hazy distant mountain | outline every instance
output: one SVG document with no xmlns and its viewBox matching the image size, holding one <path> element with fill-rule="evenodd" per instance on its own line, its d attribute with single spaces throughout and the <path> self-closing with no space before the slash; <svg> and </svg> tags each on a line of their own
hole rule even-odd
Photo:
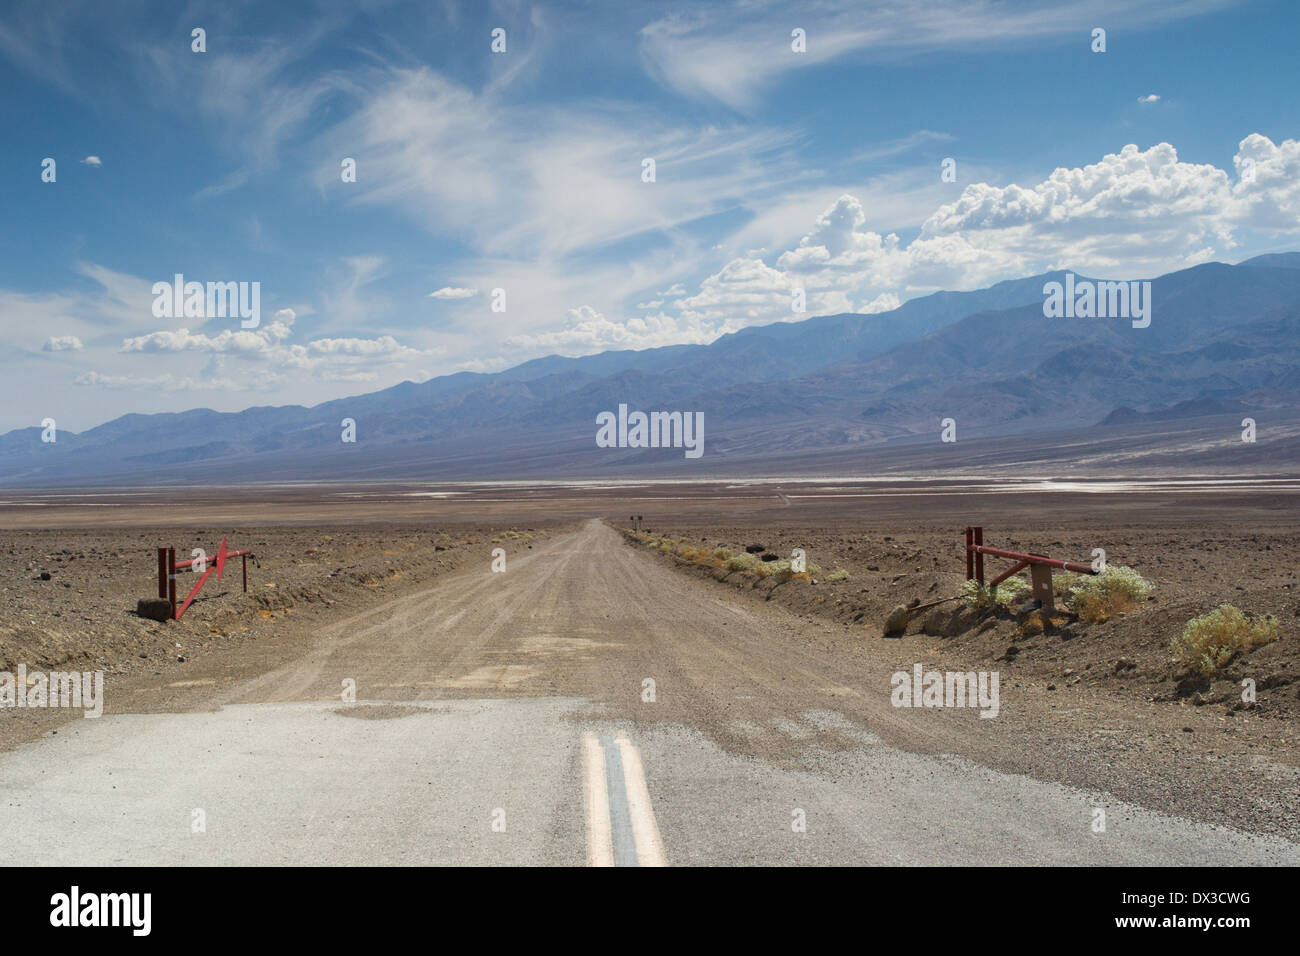
<svg viewBox="0 0 1300 956">
<path fill-rule="evenodd" d="M 748 328 L 705 345 L 608 352 L 577 358 L 545 357 L 496 374 L 459 373 L 315 406 L 255 407 L 235 414 L 200 410 L 154 415 L 127 415 L 79 434 L 60 431 L 57 444 L 41 444 L 39 428 L 22 429 L 0 436 L 0 484 L 7 486 L 258 480 L 536 477 L 779 471 L 870 470 L 873 463 L 956 459 L 954 449 L 967 440 L 1040 433 L 1045 446 L 1073 429 L 1131 427 L 1175 419 L 1194 427 L 1209 415 L 1236 417 L 1260 407 L 1276 420 L 1300 415 L 1300 252 L 1257 257 L 1234 267 L 1214 262 L 1153 279 L 1151 327 L 1137 330 L 1125 319 L 1045 318 L 1043 284 L 1062 280 L 1063 272 L 1004 282 L 980 291 L 932 294 L 876 315 L 843 314 Z M 632 409 L 704 412 L 706 455 L 695 461 L 672 449 L 603 449 L 595 446 L 596 415 L 623 403 Z M 956 421 L 959 445 L 934 449 L 944 418 Z M 1262 443 L 1230 461 L 1292 454 Z M 356 420 L 357 444 L 340 442 L 342 418 Z"/>
</svg>

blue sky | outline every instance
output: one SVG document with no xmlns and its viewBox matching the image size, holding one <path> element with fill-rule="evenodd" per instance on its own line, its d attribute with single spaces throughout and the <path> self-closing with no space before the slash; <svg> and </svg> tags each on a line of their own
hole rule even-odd
<svg viewBox="0 0 1300 956">
<path fill-rule="evenodd" d="M 0 111 L 6 228 L 0 234 L 0 429 L 34 425 L 47 416 L 76 431 L 128 412 L 315 402 L 463 369 L 494 371 L 537 356 L 708 341 L 743 326 L 792 319 L 791 290 L 805 289 L 809 313 L 882 310 L 938 288 L 963 289 L 1059 267 L 1115 277 L 1148 277 L 1207 260 L 1238 261 L 1260 252 L 1300 249 L 1300 71 L 1293 54 L 1300 4 L 1222 0 L 884 3 L 448 3 L 10 3 L 0 26 Z M 155 318 L 151 286 L 178 273 L 193 281 L 260 281 L 263 322 L 249 331 L 230 318 Z M 357 182 L 341 182 L 342 159 L 356 159 Z M 1093 28 L 1106 29 L 1106 53 L 1091 52 Z M 941 161 L 955 159 L 957 182 L 941 181 Z M 191 50 L 193 28 L 206 30 L 206 53 Z M 40 179 L 45 157 L 56 160 L 56 182 Z M 643 159 L 656 160 L 656 182 L 642 182 Z M 793 29 L 806 31 L 806 53 L 791 50 Z M 495 288 L 506 290 L 505 312 L 488 307 Z M 505 30 L 506 52 L 490 51 L 495 28 Z"/>
</svg>

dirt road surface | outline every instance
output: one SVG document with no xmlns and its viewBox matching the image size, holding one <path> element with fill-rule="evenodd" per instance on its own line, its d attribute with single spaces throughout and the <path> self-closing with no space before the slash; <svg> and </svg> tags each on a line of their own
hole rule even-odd
<svg viewBox="0 0 1300 956">
<path fill-rule="evenodd" d="M 1281 836 L 1245 832 L 1123 799 L 1107 786 L 1105 749 L 1094 749 L 1096 790 L 1061 785 L 1050 755 L 1075 750 L 1069 726 L 1039 725 L 1031 706 L 1004 684 L 997 718 L 982 718 L 978 708 L 913 709 L 891 706 L 891 664 L 868 653 L 847 655 L 829 646 L 844 629 L 736 597 L 680 573 L 624 544 L 616 530 L 594 520 L 510 559 L 504 574 L 477 567 L 322 626 L 307 650 L 263 668 L 199 667 L 162 687 L 111 688 L 104 717 L 73 720 L 0 756 L 0 836 L 11 864 L 843 864 L 1299 864 L 1300 846 Z M 1259 783 L 1253 799 L 1285 803 L 1295 777 Z"/>
</svg>

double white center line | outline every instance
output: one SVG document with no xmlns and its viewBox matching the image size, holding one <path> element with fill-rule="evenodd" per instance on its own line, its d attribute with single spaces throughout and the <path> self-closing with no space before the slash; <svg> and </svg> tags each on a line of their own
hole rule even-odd
<svg viewBox="0 0 1300 956">
<path fill-rule="evenodd" d="M 594 866 L 666 866 L 662 842 L 653 813 L 639 752 L 624 735 L 614 738 L 586 733 L 583 738 L 584 798 L 587 828 L 589 865 Z"/>
</svg>

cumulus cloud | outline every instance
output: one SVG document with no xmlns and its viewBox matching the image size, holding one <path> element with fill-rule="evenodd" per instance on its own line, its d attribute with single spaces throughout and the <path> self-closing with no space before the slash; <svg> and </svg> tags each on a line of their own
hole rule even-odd
<svg viewBox="0 0 1300 956">
<path fill-rule="evenodd" d="M 99 167 L 103 165 L 100 157 L 93 155 L 89 155 L 80 161 L 81 164 L 90 166 Z"/>
<path fill-rule="evenodd" d="M 1278 144 L 1256 133 L 1241 141 L 1235 160 L 1237 182 L 1215 165 L 1183 162 L 1172 145 L 1162 142 L 1143 150 L 1133 143 L 1086 166 L 1057 169 L 1039 183 L 996 186 L 981 182 L 967 185 L 957 199 L 940 205 L 923 222 L 912 242 L 870 228 L 868 210 L 856 196 L 846 193 L 826 206 L 799 241 L 769 263 L 753 255 L 737 258 L 703 280 L 692 295 L 675 286 L 677 318 L 720 333 L 756 323 L 790 320 L 791 291 L 803 288 L 810 315 L 849 311 L 868 313 L 894 309 L 910 295 L 941 289 L 973 289 L 1004 279 L 1062 267 L 1103 275 L 1153 275 L 1224 255 L 1236 246 L 1240 229 L 1300 234 L 1300 142 L 1288 139 Z"/>
<path fill-rule="evenodd" d="M 80 339 L 76 336 L 58 336 L 50 337 L 42 347 L 43 351 L 53 352 L 60 351 L 81 351 L 84 347 Z"/>
<path fill-rule="evenodd" d="M 720 332 L 718 328 L 694 316 L 675 317 L 662 314 L 631 318 L 621 322 L 610 320 L 590 306 L 584 305 L 568 311 L 564 329 L 544 333 L 514 336 L 506 339 L 506 345 L 518 349 L 552 349 L 571 354 L 582 354 L 609 349 L 641 349 L 673 344 L 703 344 L 713 341 Z"/>
<path fill-rule="evenodd" d="M 1153 93 L 1138 97 L 1137 102 L 1141 104 L 1153 104 L 1160 101 L 1161 99 L 1160 95 Z"/>
<path fill-rule="evenodd" d="M 1234 222 L 1269 233 L 1295 233 L 1300 230 L 1300 141 L 1288 139 L 1276 145 L 1268 137 L 1255 133 L 1242 140 L 1234 160 L 1234 166 L 1239 178 L 1230 191 L 1235 202 Z"/>
<path fill-rule="evenodd" d="M 369 338 L 347 337 L 319 338 L 303 344 L 289 343 L 295 314 L 290 308 L 276 313 L 272 321 L 255 330 L 228 329 L 214 335 L 193 332 L 188 329 L 162 330 L 124 340 L 119 351 L 123 353 L 178 353 L 189 352 L 259 361 L 279 370 L 309 371 L 331 381 L 368 381 L 374 378 L 373 373 L 355 367 L 369 363 L 385 367 L 398 363 L 404 363 L 436 354 L 436 350 L 420 350 L 403 345 L 390 335 Z"/>
<path fill-rule="evenodd" d="M 892 293 L 883 293 L 857 310 L 865 314 L 873 314 L 885 312 L 898 308 L 901 304 L 899 297 Z"/>
</svg>

